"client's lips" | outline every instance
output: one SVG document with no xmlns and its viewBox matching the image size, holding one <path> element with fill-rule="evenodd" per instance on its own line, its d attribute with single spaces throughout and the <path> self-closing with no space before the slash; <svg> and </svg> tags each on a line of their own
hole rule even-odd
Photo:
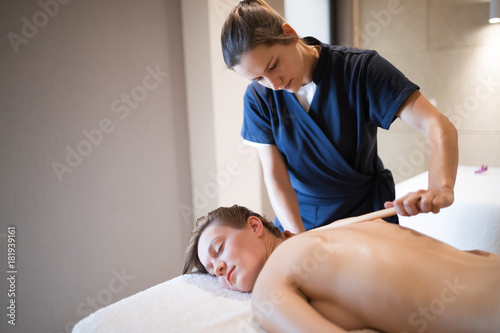
<svg viewBox="0 0 500 333">
<path fill-rule="evenodd" d="M 226 275 L 227 281 L 230 283 L 228 284 L 232 284 L 230 279 L 232 275 L 233 270 L 234 272 L 235 267 L 233 267 L 229 272 L 228 270 L 227 277 Z"/>
</svg>

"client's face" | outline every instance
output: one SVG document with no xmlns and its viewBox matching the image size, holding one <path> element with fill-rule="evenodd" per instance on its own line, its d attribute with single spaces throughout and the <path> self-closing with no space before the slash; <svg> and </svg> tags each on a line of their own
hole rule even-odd
<svg viewBox="0 0 500 333">
<path fill-rule="evenodd" d="M 245 292 L 249 292 L 252 290 L 256 280 L 267 259 L 265 248 L 261 235 L 263 231 L 248 224 L 245 229 L 236 229 L 226 226 L 221 226 L 214 224 L 206 228 L 200 236 L 198 247 L 198 255 L 202 264 L 210 274 L 218 277 L 224 287 Z"/>
</svg>

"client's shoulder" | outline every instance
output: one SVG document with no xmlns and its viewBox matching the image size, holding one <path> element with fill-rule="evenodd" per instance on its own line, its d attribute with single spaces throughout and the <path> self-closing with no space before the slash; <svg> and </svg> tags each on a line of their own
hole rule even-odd
<svg viewBox="0 0 500 333">
<path fill-rule="evenodd" d="M 322 242 L 327 241 L 328 236 L 324 233 L 312 230 L 301 233 L 289 238 L 276 248 L 269 259 L 273 261 L 282 263 L 283 267 L 288 267 L 288 265 L 294 262 L 299 258 L 307 254 L 310 250 L 314 248 L 318 242 Z"/>
<path fill-rule="evenodd" d="M 293 282 L 293 268 L 297 262 L 300 262 L 307 251 L 307 247 L 311 240 L 307 233 L 303 233 L 289 238 L 280 244 L 271 254 L 259 274 L 253 289 L 252 300 L 260 299 L 263 297 L 269 297 L 270 293 L 275 293 L 283 288 L 288 288 Z"/>
<path fill-rule="evenodd" d="M 269 257 L 261 272 L 257 281 L 261 280 L 270 281 L 277 281 L 277 283 L 293 283 L 293 276 L 294 269 L 297 265 L 301 265 L 310 258 L 313 258 L 323 251 L 327 251 L 331 253 L 335 251 L 335 245 L 332 238 L 328 232 L 322 232 L 308 231 L 289 238 L 278 246 Z"/>
</svg>

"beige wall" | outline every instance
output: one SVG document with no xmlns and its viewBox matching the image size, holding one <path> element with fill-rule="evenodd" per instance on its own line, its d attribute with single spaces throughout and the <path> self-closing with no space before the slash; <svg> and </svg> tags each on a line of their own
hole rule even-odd
<svg viewBox="0 0 500 333">
<path fill-rule="evenodd" d="M 488 23 L 489 13 L 489 1 L 477 0 L 415 0 L 360 0 L 360 25 L 354 29 L 360 36 L 359 45 L 364 48 L 375 49 L 395 65 L 412 80 L 420 86 L 423 93 L 428 99 L 433 99 L 439 110 L 448 116 L 456 126 L 459 132 L 460 164 L 478 166 L 485 164 L 492 166 L 500 166 L 500 89 L 500 24 L 492 25 Z M 427 160 L 424 155 L 423 138 L 399 120 L 393 124 L 390 131 L 379 131 L 380 153 L 385 163 L 393 172 L 397 182 L 427 170 Z"/>
<path fill-rule="evenodd" d="M 56 2 L 47 0 L 52 6 L 44 10 L 37 1 L 0 2 L 1 31 L 0 48 L 0 250 L 2 277 L 0 282 L 1 332 L 69 332 L 73 323 L 98 308 L 180 274 L 189 225 L 183 220 L 179 210 L 179 203 L 191 204 L 191 192 L 181 33 L 180 0 L 122 1 L 73 1 L 55 6 Z M 6 309 L 8 300 L 6 274 L 7 228 L 10 224 L 17 229 L 16 327 L 7 324 Z M 80 156 L 67 157 L 68 149 L 76 151 Z M 34 18 L 38 31 L 28 29 Z M 91 131 L 94 139 L 88 139 L 82 131 Z M 53 167 L 55 161 L 60 169 L 59 178 Z M 14 47 L 9 38 L 16 40 Z"/>
<path fill-rule="evenodd" d="M 258 212 L 262 212 L 272 219 L 274 216 L 268 200 L 260 169 L 260 163 L 255 150 L 244 145 L 240 134 L 243 117 L 243 96 L 249 81 L 227 69 L 223 61 L 220 43 L 220 34 L 222 25 L 230 11 L 239 1 L 233 0 L 182 0 L 184 49 L 186 68 L 186 84 L 193 185 L 192 189 L 193 203 L 190 213 L 185 212 L 185 220 L 189 222 L 217 207 L 237 204 L 244 205 Z M 283 0 L 267 1 L 274 8 L 283 12 Z"/>
</svg>

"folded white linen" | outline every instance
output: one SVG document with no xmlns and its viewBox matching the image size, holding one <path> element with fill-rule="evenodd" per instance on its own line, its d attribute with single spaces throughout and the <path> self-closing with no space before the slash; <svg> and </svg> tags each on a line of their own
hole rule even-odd
<svg viewBox="0 0 500 333">
<path fill-rule="evenodd" d="M 103 308 L 78 322 L 73 329 L 73 333 L 129 333 L 152 332 L 156 333 L 169 332 L 187 333 L 191 332 L 238 333 L 259 333 L 263 331 L 257 329 L 252 323 L 252 313 L 250 301 L 251 294 L 233 291 L 223 288 L 215 277 L 202 274 L 189 274 L 180 276 L 155 286 Z M 371 330 L 355 331 L 361 333 L 369 333 L 376 332 Z"/>
</svg>

